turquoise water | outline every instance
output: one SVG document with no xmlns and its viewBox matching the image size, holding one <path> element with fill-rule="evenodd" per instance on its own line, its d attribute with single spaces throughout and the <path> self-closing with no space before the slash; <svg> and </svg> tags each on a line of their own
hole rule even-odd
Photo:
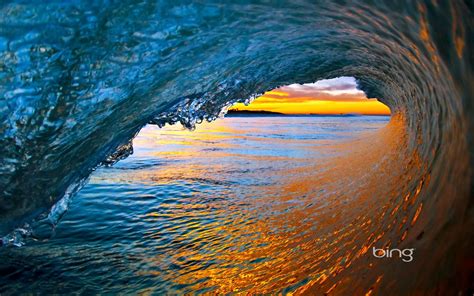
<svg viewBox="0 0 474 296">
<path fill-rule="evenodd" d="M 309 199 L 284 187 L 289 172 L 322 162 L 329 157 L 337 157 L 338 151 L 332 147 L 361 133 L 377 129 L 387 124 L 389 117 L 362 116 L 358 117 L 231 117 L 200 125 L 192 132 L 177 125 L 160 129 L 155 126 L 146 126 L 134 140 L 134 154 L 112 167 L 103 167 L 94 172 L 88 183 L 73 200 L 67 213 L 57 227 L 53 238 L 44 242 L 31 241 L 23 248 L 0 248 L 1 293 L 41 292 L 70 293 L 138 292 L 171 293 L 225 291 L 234 284 L 223 280 L 223 276 L 236 279 L 245 271 L 257 272 L 261 266 L 278 258 L 284 258 L 282 254 L 291 250 L 291 258 L 299 259 L 296 246 L 283 245 L 271 235 L 281 233 L 294 242 L 301 241 L 304 234 L 317 234 L 317 222 L 311 220 L 303 226 L 292 222 L 303 221 L 315 212 L 309 210 L 301 212 L 313 200 L 325 198 L 325 184 L 315 182 Z M 298 217 L 295 221 L 266 223 L 289 211 Z M 274 291 L 291 291 L 308 281 L 304 279 L 292 285 L 278 286 Z M 284 279 L 289 274 L 277 274 Z"/>
</svg>

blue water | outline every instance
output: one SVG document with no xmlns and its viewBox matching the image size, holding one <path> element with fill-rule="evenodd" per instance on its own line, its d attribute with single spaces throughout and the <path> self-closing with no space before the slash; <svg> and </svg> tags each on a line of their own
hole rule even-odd
<svg viewBox="0 0 474 296">
<path fill-rule="evenodd" d="M 53 238 L 44 242 L 31 241 L 22 248 L 0 249 L 1 264 L 0 292 L 13 293 L 107 293 L 147 293 L 224 292 L 241 285 L 228 283 L 239 278 L 238 273 L 258 271 L 260 266 L 278 258 L 282 252 L 294 250 L 269 236 L 283 232 L 288 239 L 302 244 L 301 237 L 305 232 L 316 233 L 317 223 L 312 220 L 304 227 L 281 221 L 270 226 L 265 223 L 277 218 L 279 213 L 298 213 L 323 195 L 324 184 L 315 187 L 311 199 L 286 191 L 284 185 L 288 170 L 302 168 L 338 155 L 337 145 L 360 134 L 378 129 L 386 125 L 390 117 L 374 116 L 348 117 L 230 117 L 199 125 L 195 131 L 184 130 L 180 125 L 164 127 L 146 126 L 134 140 L 134 154 L 112 167 L 103 167 L 94 172 L 89 182 L 73 200 L 67 213 L 57 227 Z M 304 280 L 294 285 L 267 286 L 274 291 L 291 291 L 308 281 Z M 311 216 L 312 211 L 306 211 L 294 221 L 302 221 Z M 272 277 L 285 279 L 289 274 L 269 272 Z M 238 257 L 250 250 L 252 259 Z M 298 259 L 297 252 L 290 257 Z"/>
</svg>

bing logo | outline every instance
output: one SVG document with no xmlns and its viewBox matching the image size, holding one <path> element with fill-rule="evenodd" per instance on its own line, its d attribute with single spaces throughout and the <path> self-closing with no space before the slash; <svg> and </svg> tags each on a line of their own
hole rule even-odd
<svg viewBox="0 0 474 296">
<path fill-rule="evenodd" d="M 408 249 L 384 249 L 380 249 L 373 247 L 372 250 L 373 256 L 377 258 L 389 258 L 396 257 L 400 258 L 403 262 L 411 262 L 413 259 L 414 248 Z"/>
</svg>

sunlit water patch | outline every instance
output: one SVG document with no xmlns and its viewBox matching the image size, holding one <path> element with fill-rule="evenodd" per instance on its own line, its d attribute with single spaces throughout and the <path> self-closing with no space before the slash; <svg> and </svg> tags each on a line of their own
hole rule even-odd
<svg viewBox="0 0 474 296">
<path fill-rule="evenodd" d="M 330 268 L 322 256 L 328 251 L 320 247 L 335 226 L 325 228 L 334 218 L 326 217 L 324 207 L 336 205 L 334 198 L 346 203 L 348 198 L 354 198 L 346 186 L 346 192 L 337 187 L 346 181 L 333 179 L 328 172 L 334 169 L 328 159 L 342 159 L 348 150 L 338 147 L 364 133 L 368 142 L 373 134 L 388 123 L 390 117 L 374 116 L 336 117 L 300 117 L 229 117 L 210 124 L 200 125 L 193 133 L 178 126 L 168 126 L 162 129 L 152 126 L 145 127 L 134 141 L 135 154 L 111 167 L 98 169 L 74 200 L 69 211 L 57 227 L 55 237 L 47 242 L 30 242 L 22 248 L 0 249 L 2 277 L 0 281 L 1 292 L 81 292 L 85 293 L 124 292 L 227 292 L 236 291 L 261 292 L 294 291 L 309 286 Z M 363 184 L 353 184 L 352 189 L 356 190 Z M 345 163 L 348 169 L 353 169 L 351 163 Z"/>
</svg>

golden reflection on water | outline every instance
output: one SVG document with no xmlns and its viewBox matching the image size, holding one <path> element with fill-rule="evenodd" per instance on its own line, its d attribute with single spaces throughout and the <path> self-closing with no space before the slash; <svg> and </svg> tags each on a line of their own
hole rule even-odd
<svg viewBox="0 0 474 296">
<path fill-rule="evenodd" d="M 371 294 L 376 290 L 390 269 L 403 268 L 403 263 L 392 260 L 389 269 L 371 255 L 373 245 L 379 248 L 402 245 L 407 236 L 417 236 L 410 231 L 423 212 L 423 204 L 416 200 L 421 188 L 429 182 L 429 177 L 422 180 L 416 188 L 409 188 L 411 178 L 424 172 L 416 152 L 408 156 L 404 154 L 406 143 L 403 117 L 393 116 L 389 124 L 381 130 L 364 133 L 355 139 L 337 144 L 329 143 L 312 148 L 317 153 L 328 156 L 324 158 L 298 160 L 304 165 L 279 169 L 271 173 L 280 183 L 260 187 L 256 197 L 231 203 L 220 198 L 210 204 L 202 204 L 195 195 L 196 201 L 177 206 L 169 213 L 152 212 L 142 219 L 159 219 L 165 216 L 173 220 L 186 219 L 192 221 L 178 239 L 196 241 L 193 245 L 149 258 L 151 264 L 159 266 L 164 262 L 172 262 L 179 271 L 140 271 L 142 275 L 159 275 L 170 281 L 184 285 L 192 285 L 194 291 L 218 293 L 237 292 L 255 294 L 283 291 L 299 294 Z M 169 148 L 152 153 L 159 157 L 171 156 L 184 160 L 202 156 L 202 152 L 193 148 L 196 141 L 212 143 L 215 150 L 211 156 L 224 160 L 232 154 L 218 150 L 232 146 L 226 137 L 239 137 L 239 132 L 226 125 L 224 120 L 194 131 L 161 131 L 141 137 L 136 145 L 145 147 L 159 144 Z M 177 179 L 192 180 L 207 174 L 219 172 L 224 162 L 216 162 L 190 165 L 186 160 L 173 166 L 149 172 L 126 175 L 129 179 L 167 183 Z M 211 217 L 221 217 L 204 225 L 200 225 L 200 218 Z M 228 193 L 229 199 L 238 200 L 238 194 L 230 189 Z M 187 148 L 173 151 L 173 145 L 182 145 Z M 272 161 L 270 156 L 254 156 L 268 161 Z M 149 235 L 148 240 L 162 234 Z M 182 140 L 182 133 L 186 133 L 186 141 Z"/>
</svg>

